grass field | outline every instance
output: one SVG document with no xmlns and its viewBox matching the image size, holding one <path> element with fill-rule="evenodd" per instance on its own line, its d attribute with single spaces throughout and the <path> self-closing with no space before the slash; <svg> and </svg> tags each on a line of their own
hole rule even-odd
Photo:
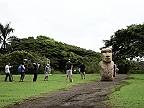
<svg viewBox="0 0 144 108">
<path fill-rule="evenodd" d="M 144 108 L 144 74 L 134 74 L 130 75 L 130 76 L 129 80 L 125 80 L 127 81 L 123 84 L 126 86 L 123 86 L 119 89 L 110 96 L 110 100 L 108 101 L 110 101 L 112 106 L 114 107 L 112 108 Z"/>
<path fill-rule="evenodd" d="M 81 83 L 85 83 L 91 81 L 95 81 L 99 79 L 99 75 L 94 74 L 90 74 L 86 75 L 86 79 L 84 80 L 81 79 L 79 74 L 77 74 L 73 75 L 73 83 L 71 83 L 68 81 L 66 81 L 66 76 L 63 74 L 54 74 L 49 77 L 49 81 L 44 81 L 44 75 L 38 75 L 38 78 L 36 82 L 32 82 L 33 75 L 26 75 L 24 81 L 25 82 L 19 82 L 19 77 L 21 76 L 17 75 L 13 76 L 14 77 L 14 81 L 12 82 L 4 82 L 5 75 L 0 75 L 0 108 L 1 108 L 10 104 L 15 104 L 13 103 L 24 101 L 22 100 L 26 99 L 43 95 L 43 93 L 48 93 L 59 90 L 66 89 L 70 88 L 73 84 L 74 85 Z"/>
</svg>

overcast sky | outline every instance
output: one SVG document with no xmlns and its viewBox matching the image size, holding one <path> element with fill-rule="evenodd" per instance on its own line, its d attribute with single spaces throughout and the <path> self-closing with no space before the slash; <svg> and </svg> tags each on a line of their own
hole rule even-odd
<svg viewBox="0 0 144 108">
<path fill-rule="evenodd" d="M 144 21 L 144 0 L 0 0 L 0 23 L 5 24 L 11 21 L 11 27 L 15 29 L 14 33 L 11 35 L 15 35 L 21 38 L 31 36 L 35 37 L 39 35 L 43 35 L 48 36 L 58 41 L 64 42 L 69 44 L 78 46 L 83 48 L 90 49 L 95 51 L 99 51 L 99 48 L 103 46 L 104 44 L 102 40 L 110 39 L 110 36 L 114 34 L 114 32 L 127 26 L 133 24 L 142 24 Z"/>
</svg>

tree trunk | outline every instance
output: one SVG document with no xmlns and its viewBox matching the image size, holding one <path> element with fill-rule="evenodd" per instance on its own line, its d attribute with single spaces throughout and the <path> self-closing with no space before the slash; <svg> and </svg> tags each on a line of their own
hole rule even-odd
<svg viewBox="0 0 144 108">
<path fill-rule="evenodd" d="M 6 49 L 6 41 L 5 37 L 3 41 L 4 49 L 5 51 Z"/>
</svg>

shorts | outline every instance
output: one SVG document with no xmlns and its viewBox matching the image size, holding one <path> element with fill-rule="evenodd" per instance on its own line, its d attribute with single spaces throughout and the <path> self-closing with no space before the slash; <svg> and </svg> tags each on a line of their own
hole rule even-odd
<svg viewBox="0 0 144 108">
<path fill-rule="evenodd" d="M 80 73 L 85 74 L 85 71 L 81 71 Z"/>
<path fill-rule="evenodd" d="M 48 76 L 48 72 L 45 72 L 45 76 Z"/>
<path fill-rule="evenodd" d="M 69 76 L 72 75 L 72 70 L 66 70 L 66 74 Z"/>
</svg>

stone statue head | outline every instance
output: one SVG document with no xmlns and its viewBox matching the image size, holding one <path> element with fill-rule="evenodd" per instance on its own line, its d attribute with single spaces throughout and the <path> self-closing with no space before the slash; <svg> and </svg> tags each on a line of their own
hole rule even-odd
<svg viewBox="0 0 144 108">
<path fill-rule="evenodd" d="M 102 61 L 108 63 L 112 61 L 112 49 L 110 48 L 103 48 L 102 50 L 101 48 Z"/>
</svg>

